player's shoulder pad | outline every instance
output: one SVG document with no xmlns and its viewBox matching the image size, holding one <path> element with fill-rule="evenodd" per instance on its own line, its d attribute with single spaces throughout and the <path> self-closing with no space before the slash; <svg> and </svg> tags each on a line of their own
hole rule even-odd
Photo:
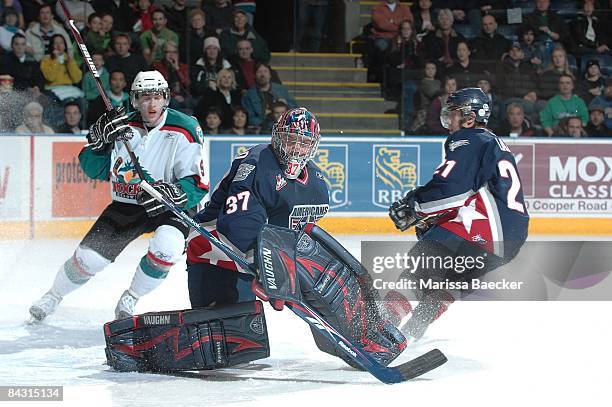
<svg viewBox="0 0 612 407">
<path fill-rule="evenodd" d="M 189 142 L 203 144 L 203 132 L 196 118 L 194 117 L 170 108 L 168 108 L 166 120 L 164 124 L 160 129 L 163 130 L 175 131 L 184 135 Z"/>
<path fill-rule="evenodd" d="M 256 173 L 257 167 L 261 166 L 261 161 L 266 161 L 266 150 L 268 146 L 267 144 L 259 144 L 239 152 L 235 158 L 232 165 L 236 170 L 232 182 L 238 182 L 246 180 L 251 173 Z"/>
<path fill-rule="evenodd" d="M 323 172 L 320 168 L 313 160 L 309 160 L 307 164 L 307 166 L 309 173 L 313 175 L 318 179 L 320 179 L 324 181 L 325 179 Z"/>
<path fill-rule="evenodd" d="M 138 111 L 135 110 L 130 112 L 127 114 L 129 125 L 135 127 L 144 128 L 141 117 Z"/>
</svg>

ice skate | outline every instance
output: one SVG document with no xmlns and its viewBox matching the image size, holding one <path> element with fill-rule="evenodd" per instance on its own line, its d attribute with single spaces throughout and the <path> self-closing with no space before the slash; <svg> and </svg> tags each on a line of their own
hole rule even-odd
<svg viewBox="0 0 612 407">
<path fill-rule="evenodd" d="M 132 316 L 134 312 L 134 308 L 138 300 L 138 298 L 133 295 L 128 289 L 122 295 L 118 302 L 118 303 L 115 309 L 115 315 L 116 319 L 121 319 L 128 318 Z"/>
<path fill-rule="evenodd" d="M 32 317 L 32 322 L 41 321 L 54 312 L 61 301 L 63 297 L 52 290 L 50 290 L 46 293 L 37 301 L 30 307 L 29 311 Z"/>
</svg>

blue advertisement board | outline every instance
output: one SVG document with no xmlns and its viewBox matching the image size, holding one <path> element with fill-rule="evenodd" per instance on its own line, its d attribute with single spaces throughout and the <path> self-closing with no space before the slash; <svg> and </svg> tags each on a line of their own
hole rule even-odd
<svg viewBox="0 0 612 407">
<path fill-rule="evenodd" d="M 326 137 L 320 145 L 314 160 L 322 170 L 330 192 L 330 208 L 335 212 L 386 212 L 390 204 L 406 193 L 410 188 L 426 183 L 442 160 L 444 138 L 434 137 L 406 138 L 361 136 L 355 137 Z M 210 161 L 209 171 L 212 186 L 216 185 L 227 171 L 234 157 L 256 144 L 269 142 L 269 137 L 242 137 L 216 136 L 207 138 Z"/>
</svg>

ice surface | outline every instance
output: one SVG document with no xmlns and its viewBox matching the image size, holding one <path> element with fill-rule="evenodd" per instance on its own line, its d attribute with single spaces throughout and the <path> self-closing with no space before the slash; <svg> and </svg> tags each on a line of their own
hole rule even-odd
<svg viewBox="0 0 612 407">
<path fill-rule="evenodd" d="M 72 253 L 78 240 L 0 241 L 0 385 L 64 385 L 64 402 L 60 404 L 136 406 L 171 405 L 189 406 L 254 405 L 330 406 L 333 402 L 343 406 L 447 406 L 451 405 L 490 406 L 549 405 L 561 406 L 606 405 L 610 399 L 612 324 L 612 302 L 466 302 L 454 304 L 445 315 L 430 328 L 422 341 L 410 346 L 399 359 L 403 362 L 437 346 L 450 358 L 447 364 L 411 382 L 390 386 L 382 384 L 368 374 L 354 371 L 340 361 L 316 350 L 307 325 L 288 311 L 278 312 L 266 307 L 271 345 L 271 357 L 251 364 L 245 369 L 228 369 L 179 377 L 161 375 L 113 372 L 105 363 L 102 323 L 112 319 L 116 301 L 131 281 L 136 264 L 145 251 L 147 242 L 141 239 L 130 245 L 117 261 L 82 288 L 66 297 L 57 312 L 41 325 L 27 325 L 28 307 L 48 289 L 58 268 Z M 138 302 L 137 312 L 188 308 L 185 265 L 178 263 L 162 286 Z M 360 240 L 373 238 L 344 236 L 338 239 L 358 257 Z"/>
</svg>

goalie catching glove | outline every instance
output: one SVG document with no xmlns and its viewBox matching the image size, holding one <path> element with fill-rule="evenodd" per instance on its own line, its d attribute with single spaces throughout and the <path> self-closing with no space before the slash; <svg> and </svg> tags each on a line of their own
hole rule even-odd
<svg viewBox="0 0 612 407">
<path fill-rule="evenodd" d="M 183 208 L 187 202 L 187 195 L 178 184 L 165 182 L 152 183 L 152 187 L 168 200 L 178 207 Z M 138 193 L 136 197 L 137 202 L 144 207 L 146 212 L 149 217 L 155 217 L 167 211 L 166 207 L 147 192 L 141 189 Z"/>
<path fill-rule="evenodd" d="M 124 108 L 121 106 L 113 109 L 102 114 L 94 124 L 90 126 L 87 138 L 91 148 L 94 151 L 101 151 L 118 139 L 129 140 L 132 135 L 132 131 L 129 126 L 128 118 Z"/>
<path fill-rule="evenodd" d="M 360 263 L 334 239 L 322 229 L 312 224 L 308 224 L 303 232 L 297 232 L 289 229 L 267 224 L 263 228 L 259 236 L 258 253 L 259 270 L 263 289 L 269 298 L 284 300 L 292 307 L 299 307 L 296 303 L 303 302 L 316 311 L 324 321 L 379 362 L 386 366 L 402 352 L 406 345 L 406 340 L 400 331 L 382 317 L 378 307 L 381 302 L 373 286 L 370 276 Z M 342 358 L 351 366 L 359 368 L 354 362 L 327 340 L 317 329 L 325 329 L 317 324 L 316 329 L 311 327 L 315 341 L 320 350 Z"/>
</svg>

